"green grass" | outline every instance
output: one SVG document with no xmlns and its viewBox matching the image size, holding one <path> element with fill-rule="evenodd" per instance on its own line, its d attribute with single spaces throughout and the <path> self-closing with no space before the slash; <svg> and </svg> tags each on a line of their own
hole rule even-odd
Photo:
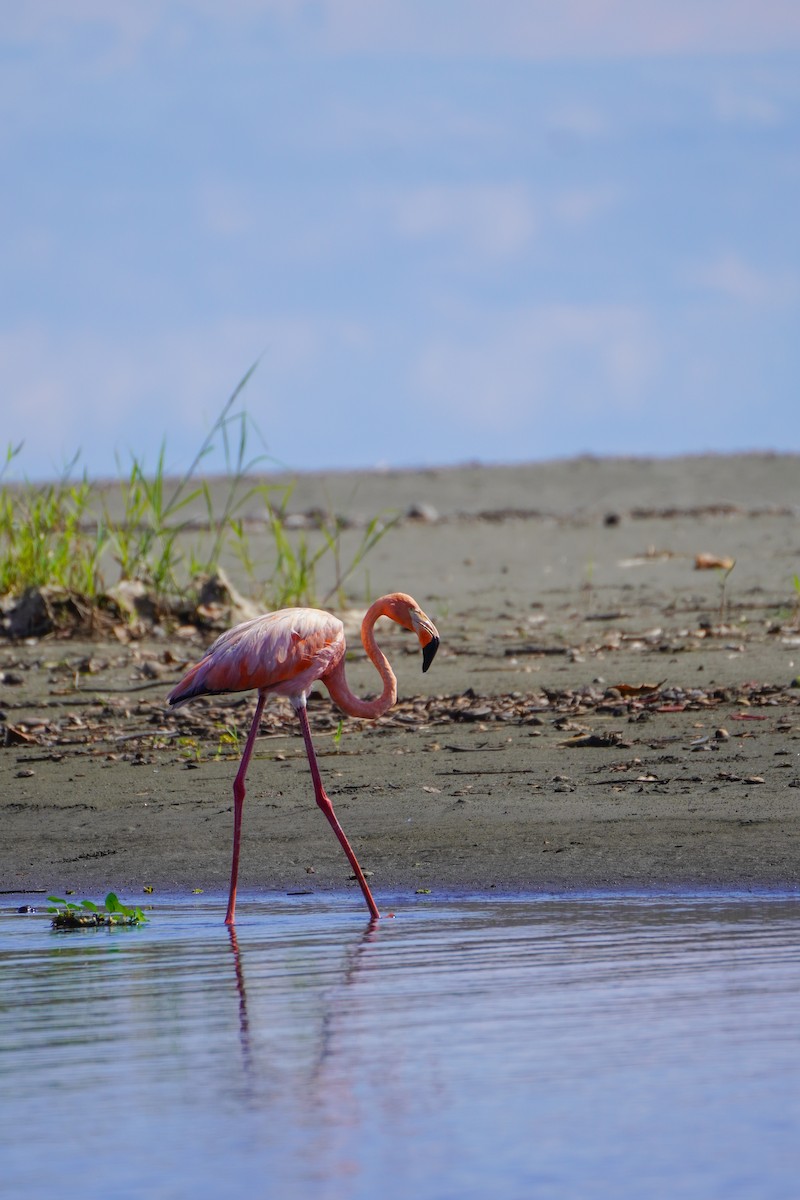
<svg viewBox="0 0 800 1200">
<path fill-rule="evenodd" d="M 8 466 L 21 448 L 9 449 L 0 477 L 0 594 L 21 594 L 26 588 L 56 585 L 93 599 L 97 596 L 101 583 L 98 565 L 106 540 L 106 530 L 100 525 L 91 533 L 85 528 L 91 489 L 85 477 L 77 484 L 65 478 L 41 488 L 9 489 L 2 479 Z"/>
<path fill-rule="evenodd" d="M 85 474 L 77 483 L 70 477 L 78 460 L 77 455 L 56 482 L 39 487 L 29 484 L 14 487 L 5 480 L 10 464 L 22 456 L 24 446 L 9 447 L 0 472 L 0 596 L 20 597 L 30 588 L 56 587 L 96 604 L 121 580 L 143 583 L 158 610 L 169 611 L 171 599 L 190 600 L 195 579 L 215 573 L 223 561 L 235 563 L 245 590 L 267 608 L 346 601 L 345 585 L 398 518 L 378 515 L 367 524 L 355 549 L 344 559 L 341 520 L 333 513 L 322 516 L 312 541 L 303 531 L 289 532 L 285 516 L 294 485 L 266 480 L 262 475 L 271 461 L 265 451 L 252 455 L 248 446 L 261 435 L 239 401 L 255 369 L 255 363 L 235 388 L 185 472 L 173 480 L 165 473 L 166 447 L 163 443 L 153 470 L 133 454 L 127 468 L 118 462 L 119 479 L 117 496 L 91 484 Z M 225 491 L 215 499 L 201 468 L 208 456 L 220 444 L 225 455 Z M 259 558 L 248 531 L 254 527 L 243 518 L 252 515 L 268 536 L 268 551 Z M 321 597 L 317 589 L 317 570 L 323 564 L 334 582 Z M 204 512 L 204 521 L 197 521 L 198 509 Z"/>
</svg>

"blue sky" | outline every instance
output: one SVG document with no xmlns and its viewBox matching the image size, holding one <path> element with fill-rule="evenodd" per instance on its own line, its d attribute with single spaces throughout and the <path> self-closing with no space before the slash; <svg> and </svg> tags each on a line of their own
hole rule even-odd
<svg viewBox="0 0 800 1200">
<path fill-rule="evenodd" d="M 547 0 L 330 0 L 184 0 L 29 0 L 0 14 L 0 386 L 3 446 L 25 442 L 12 470 L 32 478 L 53 475 L 77 452 L 91 474 L 110 475 L 133 454 L 152 464 L 164 439 L 170 468 L 185 467 L 240 377 L 260 358 L 243 399 L 275 459 L 295 470 L 537 460 L 581 454 L 652 454 L 759 449 L 800 450 L 800 4 L 743 0 Z"/>
</svg>

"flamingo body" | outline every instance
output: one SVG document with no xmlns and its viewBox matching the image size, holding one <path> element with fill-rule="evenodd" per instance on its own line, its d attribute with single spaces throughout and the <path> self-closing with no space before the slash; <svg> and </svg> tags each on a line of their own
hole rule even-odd
<svg viewBox="0 0 800 1200">
<path fill-rule="evenodd" d="M 257 617 L 223 633 L 212 646 L 202 660 L 192 667 L 169 696 L 169 703 L 175 707 L 196 696 L 254 689 L 293 698 L 305 693 L 343 659 L 346 647 L 343 623 L 329 612 L 306 608 L 289 608 Z"/>
<path fill-rule="evenodd" d="M 351 715 L 374 719 L 389 709 L 397 698 L 396 678 L 385 655 L 377 645 L 373 630 L 378 617 L 385 616 L 415 633 L 423 650 L 423 672 L 429 668 L 440 642 L 436 628 L 411 597 L 404 593 L 393 593 L 376 600 L 366 612 L 361 628 L 362 644 L 383 680 L 383 692 L 372 700 L 362 700 L 348 688 L 344 667 L 346 645 L 342 621 L 326 611 L 307 608 L 291 608 L 269 613 L 239 625 L 221 635 L 199 662 L 190 669 L 168 696 L 168 703 L 176 707 L 198 696 L 255 689 L 259 693 L 256 709 L 234 784 L 234 834 L 230 888 L 226 924 L 234 923 L 245 777 L 267 696 L 274 693 L 288 698 L 297 712 L 308 758 L 316 801 L 331 825 L 354 870 L 373 919 L 380 916 L 359 863 L 337 819 L 321 781 L 306 712 L 307 691 L 318 681 L 324 682 L 337 706 Z"/>
</svg>

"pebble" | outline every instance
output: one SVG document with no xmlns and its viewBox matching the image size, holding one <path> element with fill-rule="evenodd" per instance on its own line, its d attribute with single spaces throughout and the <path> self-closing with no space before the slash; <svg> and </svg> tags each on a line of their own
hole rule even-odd
<svg viewBox="0 0 800 1200">
<path fill-rule="evenodd" d="M 439 513 L 432 505 L 422 502 L 415 502 L 406 511 L 406 516 L 408 519 L 415 520 L 427 523 L 436 523 L 439 519 Z"/>
</svg>

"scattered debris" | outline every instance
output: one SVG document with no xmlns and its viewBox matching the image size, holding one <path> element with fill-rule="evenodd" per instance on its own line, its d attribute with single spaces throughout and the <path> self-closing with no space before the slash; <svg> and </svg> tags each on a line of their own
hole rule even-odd
<svg viewBox="0 0 800 1200">
<path fill-rule="evenodd" d="M 593 733 L 577 736 L 560 743 L 562 747 L 577 748 L 593 748 L 628 747 L 632 743 L 624 741 L 621 733 L 613 732 L 605 734 L 597 734 Z"/>
<path fill-rule="evenodd" d="M 793 728 L 785 708 L 800 708 L 799 690 L 776 684 L 749 683 L 724 687 L 695 688 L 631 685 L 627 696 L 624 688 L 595 685 L 563 689 L 543 688 L 537 691 L 483 694 L 470 687 L 460 694 L 404 697 L 377 722 L 347 718 L 349 726 L 376 736 L 389 729 L 417 729 L 468 724 L 480 729 L 498 726 L 554 727 L 559 733 L 575 735 L 562 744 L 576 747 L 626 745 L 623 734 L 591 729 L 589 722 L 595 717 L 643 721 L 655 715 L 725 710 L 725 722 L 767 722 L 770 709 L 784 730 Z M 169 679 L 158 678 L 148 683 L 138 682 L 126 688 L 104 688 L 77 693 L 65 708 L 54 699 L 51 711 L 12 722 L 0 720 L 0 748 L 42 749 L 35 759 L 27 752 L 18 762 L 27 769 L 33 761 L 66 761 L 75 756 L 96 756 L 143 765 L 158 762 L 164 752 L 182 759 L 187 769 L 196 769 L 201 761 L 220 754 L 221 731 L 244 720 L 253 696 L 200 697 L 191 709 L 166 710 L 160 692 L 143 694 L 143 688 L 168 688 Z M 259 741 L 296 735 L 297 720 L 289 704 L 277 697 L 270 697 L 263 715 Z M 342 715 L 325 693 L 313 692 L 309 704 L 312 723 L 319 732 L 336 733 Z M 494 748 L 483 741 L 469 748 L 438 742 L 447 750 L 483 752 Z M 723 743 L 732 736 L 721 724 L 705 742 Z M 280 762 L 282 753 L 272 755 Z"/>
</svg>

